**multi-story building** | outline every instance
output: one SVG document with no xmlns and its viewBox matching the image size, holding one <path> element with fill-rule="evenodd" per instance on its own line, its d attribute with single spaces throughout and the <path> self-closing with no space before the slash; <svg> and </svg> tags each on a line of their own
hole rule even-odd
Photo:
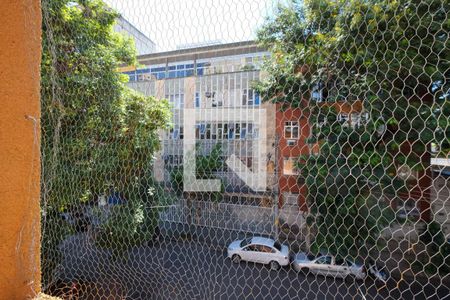
<svg viewBox="0 0 450 300">
<path fill-rule="evenodd" d="M 326 106 L 333 106 L 338 113 L 338 121 L 347 123 L 350 126 L 357 126 L 368 119 L 368 113 L 364 111 L 361 101 L 357 101 L 352 103 L 346 102 L 330 103 L 326 101 L 321 93 L 315 92 L 311 99 L 303 99 L 302 108 L 296 108 L 284 107 L 280 104 L 277 105 L 276 114 L 276 129 L 278 161 L 278 178 L 277 183 L 279 192 L 278 199 L 280 209 L 280 215 L 283 221 L 289 224 L 295 224 L 302 225 L 305 219 L 297 212 L 308 212 L 307 202 L 306 204 L 307 189 L 296 167 L 298 159 L 301 155 L 313 155 L 319 151 L 319 144 L 308 144 L 308 140 L 313 126 L 320 126 L 320 124 L 312 124 L 308 110 L 303 108 L 308 106 L 308 101 L 314 101 Z"/>
<path fill-rule="evenodd" d="M 261 76 L 259 68 L 263 59 L 268 53 L 253 42 L 240 42 L 235 43 L 205 46 L 139 56 L 138 60 L 141 66 L 136 69 L 128 68 L 122 72 L 129 75 L 129 86 L 145 94 L 167 99 L 171 103 L 173 115 L 173 128 L 162 135 L 163 147 L 155 162 L 155 175 L 158 180 L 170 184 L 173 171 L 183 164 L 183 144 L 186 134 L 184 126 L 185 112 L 212 113 L 217 119 L 197 120 L 195 124 L 195 138 L 197 154 L 208 155 L 217 144 L 221 146 L 223 162 L 234 153 L 250 171 L 256 172 L 256 161 L 264 161 L 264 169 L 268 172 L 266 189 L 261 191 L 253 191 L 247 183 L 224 163 L 219 170 L 212 170 L 213 176 L 221 179 L 224 190 L 223 201 L 252 201 L 258 203 L 272 202 L 276 182 L 274 173 L 276 169 L 275 144 L 275 105 L 262 102 L 252 85 Z M 256 108 L 265 111 L 266 123 L 264 127 L 249 116 Z M 258 157 L 254 141 L 261 139 L 266 147 L 265 157 Z M 233 121 L 220 117 L 237 111 L 242 112 L 243 118 Z"/>
<path fill-rule="evenodd" d="M 278 174 L 277 183 L 279 192 L 277 200 L 281 209 L 280 215 L 283 222 L 290 224 L 299 223 L 304 221 L 299 219 L 298 211 L 307 211 L 306 202 L 306 186 L 299 182 L 299 173 L 296 167 L 296 163 L 300 155 L 305 155 L 309 154 L 309 147 L 305 140 L 309 137 L 310 127 L 308 117 L 301 108 L 290 108 L 282 109 L 278 103 L 276 113 L 277 155 L 278 162 L 277 165 L 278 168 L 277 173 Z"/>
<path fill-rule="evenodd" d="M 114 30 L 134 39 L 136 50 L 138 55 L 150 54 L 156 51 L 156 44 L 148 37 L 132 24 L 127 20 L 124 17 L 120 16 L 117 20 L 116 24 L 114 26 Z"/>
<path fill-rule="evenodd" d="M 255 109 L 264 109 L 267 120 L 264 129 L 264 137 L 260 135 L 261 125 L 250 118 L 237 121 L 218 119 L 197 120 L 194 129 L 197 155 L 208 155 L 216 145 L 220 145 L 222 152 L 222 168 L 211 170 L 213 177 L 221 179 L 225 191 L 220 195 L 223 201 L 269 205 L 278 205 L 280 217 L 285 223 L 301 225 L 305 223 L 301 213 L 309 211 L 306 203 L 307 189 L 295 167 L 298 156 L 313 154 L 318 151 L 319 145 L 308 145 L 307 141 L 313 127 L 320 124 L 310 124 L 311 119 L 306 110 L 299 108 L 282 108 L 277 105 L 263 101 L 253 88 L 253 81 L 259 80 L 262 75 L 260 69 L 261 62 L 268 53 L 253 42 L 241 42 L 235 43 L 203 46 L 138 56 L 139 68 L 126 68 L 121 70 L 130 77 L 129 86 L 145 94 L 167 99 L 172 106 L 173 118 L 173 128 L 161 135 L 163 147 L 155 162 L 155 175 L 158 180 L 170 186 L 173 180 L 173 171 L 183 166 L 183 144 L 186 132 L 184 126 L 185 110 L 192 110 L 202 113 L 215 112 L 215 116 L 226 115 L 234 109 L 245 112 Z M 331 103 L 326 101 L 322 94 L 316 91 L 312 93 L 312 97 L 303 101 L 315 101 L 335 108 L 338 113 L 338 120 L 352 126 L 356 126 L 368 120 L 369 116 L 365 111 L 361 101 Z M 263 191 L 255 191 L 233 170 L 224 163 L 234 153 L 249 170 L 255 172 L 255 161 L 263 159 L 267 173 L 267 188 Z M 265 157 L 258 157 L 254 148 L 255 140 L 263 138 L 267 149 Z M 419 197 L 399 195 L 397 207 L 402 207 L 411 202 L 415 207 Z M 420 204 L 427 203 L 426 208 L 420 207 L 421 212 L 429 210 L 429 201 L 420 200 Z M 425 186 L 417 183 L 416 187 Z"/>
<path fill-rule="evenodd" d="M 311 153 L 317 146 L 308 145 L 306 141 L 310 134 L 309 116 L 301 109 L 283 109 L 274 104 L 263 102 L 252 86 L 252 82 L 260 79 L 261 73 L 259 68 L 262 60 L 268 53 L 253 42 L 236 43 L 205 46 L 139 56 L 138 60 L 142 67 L 135 69 L 125 69 L 124 73 L 130 76 L 129 86 L 145 94 L 167 99 L 172 106 L 173 118 L 173 128 L 162 135 L 163 148 L 155 163 L 155 175 L 158 180 L 170 184 L 173 170 L 183 166 L 183 143 L 185 135 L 184 121 L 184 113 L 188 108 L 200 111 L 217 111 L 224 114 L 231 109 L 247 110 L 257 108 L 265 109 L 267 120 L 265 127 L 267 154 L 265 158 L 255 157 L 254 144 L 255 139 L 262 138 L 259 134 L 261 126 L 245 119 L 239 122 L 215 121 L 197 121 L 195 125 L 195 137 L 199 154 L 208 155 L 216 144 L 220 144 L 224 161 L 233 153 L 251 170 L 255 171 L 254 160 L 261 159 L 265 160 L 267 175 L 267 189 L 263 192 L 255 192 L 232 170 L 225 163 L 222 170 L 214 170 L 214 175 L 221 179 L 224 187 L 223 200 L 278 204 L 281 219 L 288 223 L 305 224 L 301 213 L 307 211 L 306 201 L 307 189 L 300 181 L 294 164 L 299 155 Z M 352 124 L 361 120 L 361 104 L 350 106 L 345 103 L 339 105 L 340 118 Z M 322 97 L 315 97 L 314 101 L 323 101 Z"/>
</svg>

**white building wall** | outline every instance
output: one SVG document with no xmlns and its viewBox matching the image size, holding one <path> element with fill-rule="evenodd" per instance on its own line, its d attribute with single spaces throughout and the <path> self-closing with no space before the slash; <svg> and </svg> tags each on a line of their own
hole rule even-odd
<svg viewBox="0 0 450 300">
<path fill-rule="evenodd" d="M 138 55 L 150 54 L 156 51 L 156 44 L 148 37 L 140 31 L 129 22 L 125 19 L 123 17 L 119 17 L 115 26 L 114 25 L 114 30 L 117 32 L 123 33 L 127 35 L 132 38 L 135 42 L 136 49 Z"/>
</svg>

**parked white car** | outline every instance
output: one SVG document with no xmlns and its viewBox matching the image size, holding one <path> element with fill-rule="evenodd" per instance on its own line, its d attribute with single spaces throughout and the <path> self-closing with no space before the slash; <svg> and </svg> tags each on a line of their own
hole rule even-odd
<svg viewBox="0 0 450 300">
<path fill-rule="evenodd" d="M 289 265 L 289 250 L 288 246 L 280 244 L 280 243 L 268 238 L 260 237 L 254 237 L 246 239 L 233 241 L 229 246 L 227 250 L 228 256 L 234 263 L 238 263 L 242 260 L 266 264 L 270 264 L 271 269 L 278 270 L 281 266 L 285 266 Z"/>
<path fill-rule="evenodd" d="M 374 278 L 375 279 L 385 284 L 387 283 L 389 276 L 389 275 L 385 268 L 375 264 L 376 263 L 371 263 L 368 268 L 368 274 Z"/>
<path fill-rule="evenodd" d="M 294 269 L 306 273 L 310 272 L 315 274 L 319 274 L 327 276 L 339 277 L 343 278 L 350 277 L 354 277 L 358 279 L 364 279 L 366 276 L 366 274 L 363 266 L 357 264 L 347 259 L 337 259 L 331 255 L 322 255 L 316 256 L 308 255 L 305 253 L 298 253 L 295 257 L 293 263 Z"/>
</svg>

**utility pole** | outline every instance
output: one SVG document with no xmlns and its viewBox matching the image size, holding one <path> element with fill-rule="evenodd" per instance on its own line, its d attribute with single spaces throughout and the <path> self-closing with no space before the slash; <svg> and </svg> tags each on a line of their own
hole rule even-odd
<svg viewBox="0 0 450 300">
<path fill-rule="evenodd" d="M 278 150 L 279 142 L 279 138 L 278 134 L 275 134 L 274 149 L 274 169 L 275 183 L 273 188 L 272 189 L 274 198 L 273 205 L 273 211 L 274 215 L 273 222 L 273 229 L 275 240 L 279 240 L 279 184 L 279 180 L 278 173 L 279 173 L 278 169 L 279 165 L 278 161 L 279 149 Z"/>
</svg>

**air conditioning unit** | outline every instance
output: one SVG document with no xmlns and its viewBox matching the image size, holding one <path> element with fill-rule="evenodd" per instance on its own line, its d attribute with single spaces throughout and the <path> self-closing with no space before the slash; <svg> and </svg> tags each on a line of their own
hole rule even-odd
<svg viewBox="0 0 450 300">
<path fill-rule="evenodd" d="M 296 144 L 296 140 L 290 139 L 288 140 L 287 141 L 287 146 L 295 146 Z"/>
<path fill-rule="evenodd" d="M 149 73 L 145 73 L 147 74 L 144 74 L 144 81 L 148 81 L 152 80 L 153 75 Z"/>
<path fill-rule="evenodd" d="M 215 96 L 215 92 L 211 92 L 207 91 L 206 93 L 205 91 L 205 97 L 208 98 L 214 98 Z"/>
<path fill-rule="evenodd" d="M 212 99 L 212 107 L 219 107 L 223 106 L 223 102 L 216 99 Z"/>
<path fill-rule="evenodd" d="M 206 75 L 211 75 L 215 73 L 215 71 L 213 67 L 209 67 L 205 68 L 205 71 Z"/>
</svg>

